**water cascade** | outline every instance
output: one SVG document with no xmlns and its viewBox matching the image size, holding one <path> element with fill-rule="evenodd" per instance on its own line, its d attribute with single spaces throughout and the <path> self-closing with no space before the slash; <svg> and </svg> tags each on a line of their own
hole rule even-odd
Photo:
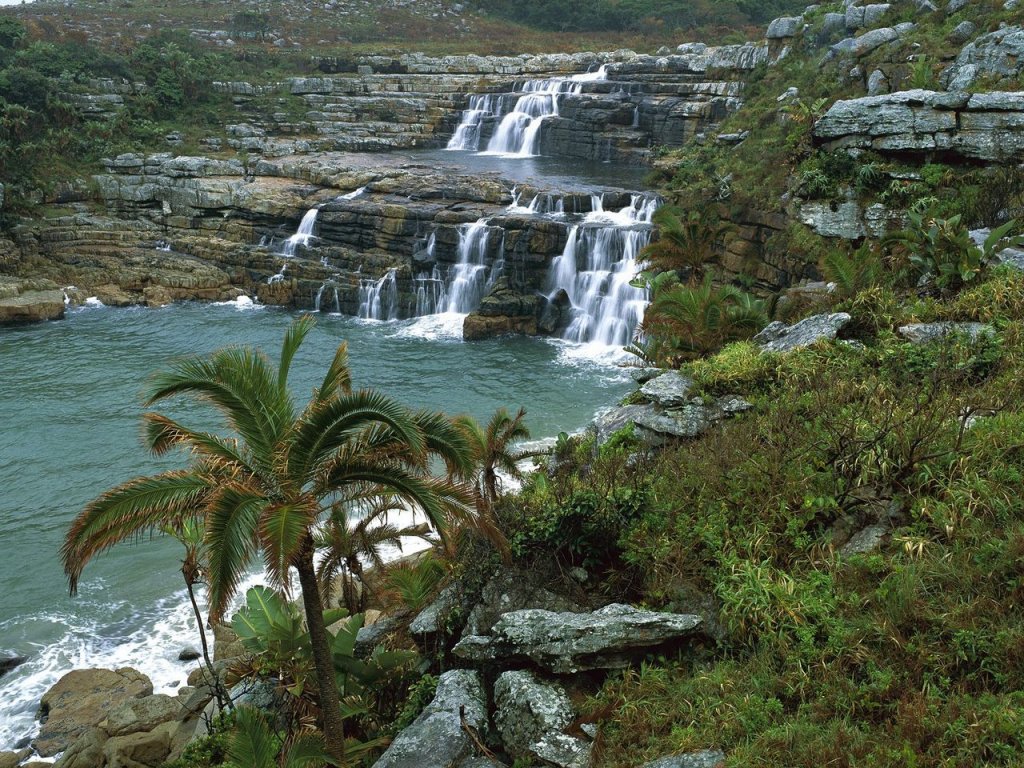
<svg viewBox="0 0 1024 768">
<path fill-rule="evenodd" d="M 396 269 L 392 268 L 381 278 L 377 280 L 369 279 L 361 279 L 359 285 L 359 300 L 358 317 L 363 319 L 380 320 L 395 320 L 399 318 L 398 311 L 398 293 L 396 277 Z"/>
<path fill-rule="evenodd" d="M 506 155 L 525 157 L 538 155 L 540 130 L 546 118 L 558 116 L 560 98 L 565 95 L 579 96 L 582 92 L 585 83 L 607 79 L 606 66 L 602 66 L 594 72 L 565 77 L 526 81 L 519 96 L 510 110 L 506 111 L 509 99 L 493 95 L 477 95 L 470 98 L 469 108 L 463 112 L 461 122 L 447 146 L 448 150 L 479 151 L 482 128 L 486 120 L 496 120 L 498 124 L 488 142 L 484 154 Z"/>
<path fill-rule="evenodd" d="M 333 314 L 341 314 L 338 287 L 334 280 L 326 280 L 318 289 L 314 302 L 314 311 L 319 312 L 323 311 L 322 303 L 325 292 L 329 289 L 333 292 L 332 294 Z"/>
<path fill-rule="evenodd" d="M 592 210 L 583 216 L 583 221 L 573 226 L 562 254 L 553 261 L 548 280 L 549 299 L 555 300 L 559 291 L 564 290 L 572 306 L 572 319 L 563 336 L 566 340 L 609 346 L 622 346 L 629 343 L 642 317 L 647 300 L 646 289 L 634 287 L 630 282 L 639 270 L 638 253 L 649 242 L 652 230 L 651 221 L 659 202 L 657 198 L 637 194 L 632 196 L 631 203 L 618 211 L 604 211 L 601 195 L 592 196 Z"/>
<path fill-rule="evenodd" d="M 281 255 L 291 258 L 295 256 L 296 250 L 300 245 L 306 246 L 313 237 L 314 228 L 319 211 L 319 207 L 315 207 L 308 210 L 303 217 L 296 233 L 288 238 L 283 245 Z"/>
<path fill-rule="evenodd" d="M 446 292 L 446 301 L 443 307 L 446 312 L 465 314 L 474 310 L 479 304 L 502 270 L 501 250 L 503 246 L 503 230 L 499 227 L 490 226 L 486 218 L 470 224 L 462 224 L 459 229 L 458 261 L 449 271 L 449 282 Z M 502 243 L 499 243 L 499 256 L 494 262 L 489 273 L 486 264 L 486 258 L 493 236 L 502 237 Z"/>
</svg>

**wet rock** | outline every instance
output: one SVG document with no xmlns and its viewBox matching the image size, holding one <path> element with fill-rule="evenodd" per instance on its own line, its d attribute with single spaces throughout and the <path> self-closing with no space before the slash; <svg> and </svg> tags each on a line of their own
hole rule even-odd
<svg viewBox="0 0 1024 768">
<path fill-rule="evenodd" d="M 199 659 L 201 656 L 201 652 L 193 646 L 188 646 L 180 650 L 177 657 L 179 661 L 193 661 Z"/>
<path fill-rule="evenodd" d="M 664 757 L 646 764 L 641 768 L 718 768 L 724 763 L 725 757 L 724 753 L 718 750 L 702 750 L 702 751 L 679 755 Z"/>
<path fill-rule="evenodd" d="M 763 352 L 787 352 L 811 345 L 822 339 L 834 339 L 839 331 L 852 320 L 848 313 L 831 313 L 811 316 L 789 326 L 779 321 L 774 321 L 754 337 L 754 341 L 761 346 Z"/>
<path fill-rule="evenodd" d="M 31 755 L 31 750 L 26 749 L 18 751 L 10 751 L 0 752 L 0 768 L 15 768 L 23 761 Z"/>
<path fill-rule="evenodd" d="M 649 400 L 663 407 L 672 407 L 682 405 L 688 401 L 694 386 L 693 380 L 677 371 L 668 371 L 642 385 L 640 393 Z"/>
<path fill-rule="evenodd" d="M 560 685 L 539 681 L 530 671 L 509 671 L 499 676 L 494 684 L 495 724 L 507 752 L 519 759 L 530 757 L 560 768 L 585 768 L 589 764 L 590 742 L 565 734 L 564 729 L 575 719 L 575 712 L 567 694 Z"/>
<path fill-rule="evenodd" d="M 991 325 L 975 322 L 935 322 L 933 323 L 920 323 L 904 325 L 898 328 L 898 333 L 913 344 L 924 344 L 952 334 L 963 335 L 973 341 L 982 336 L 995 336 L 995 330 Z"/>
<path fill-rule="evenodd" d="M 33 743 L 34 748 L 43 757 L 51 756 L 68 748 L 82 733 L 103 721 L 116 706 L 128 701 L 153 695 L 153 686 L 148 677 L 131 668 L 123 668 L 118 670 L 96 669 L 73 670 L 65 675 L 45 693 L 41 700 L 40 710 L 41 728 Z"/>
<path fill-rule="evenodd" d="M 14 654 L 5 654 L 0 656 L 0 677 L 14 669 L 27 661 L 27 657 Z"/>
<path fill-rule="evenodd" d="M 560 674 L 569 674 L 584 670 L 625 667 L 631 658 L 663 646 L 681 642 L 699 633 L 702 621 L 699 615 L 656 613 L 621 604 L 612 604 L 592 613 L 561 613 L 532 609 L 509 612 L 496 622 L 489 636 L 470 635 L 463 638 L 452 651 L 457 657 L 479 662 L 500 660 L 504 662 L 527 659 L 548 670 Z"/>
<path fill-rule="evenodd" d="M 62 292 L 58 290 L 36 291 L 29 290 L 7 298 L 0 298 L 0 325 L 7 324 L 18 324 L 40 322 L 50 320 L 63 319 L 65 311 L 64 297 Z"/>
<path fill-rule="evenodd" d="M 170 752 L 171 744 L 171 732 L 174 724 L 169 723 L 150 732 L 139 732 L 111 738 L 103 745 L 105 768 L 157 768 L 162 765 Z"/>
<path fill-rule="evenodd" d="M 479 673 L 468 670 L 452 670 L 439 676 L 435 697 L 411 725 L 399 733 L 375 764 L 373 768 L 451 768 L 474 754 L 474 744 L 462 724 L 483 732 L 487 726 L 487 701 Z"/>
</svg>

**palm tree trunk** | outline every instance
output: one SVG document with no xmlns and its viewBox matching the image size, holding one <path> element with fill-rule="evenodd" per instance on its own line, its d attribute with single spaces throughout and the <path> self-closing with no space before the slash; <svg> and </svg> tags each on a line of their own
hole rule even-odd
<svg viewBox="0 0 1024 768">
<path fill-rule="evenodd" d="M 232 702 L 225 692 L 220 678 L 215 669 L 209 653 L 209 648 L 203 618 L 194 593 L 194 585 L 186 572 L 185 577 L 188 594 L 197 623 L 204 661 L 209 675 L 211 684 L 217 704 L 218 710 L 229 709 L 233 708 Z"/>
<path fill-rule="evenodd" d="M 344 759 L 345 747 L 344 720 L 341 712 L 340 699 L 336 686 L 330 639 L 324 620 L 319 587 L 314 567 L 312 542 L 308 538 L 295 564 L 299 577 L 308 628 L 315 671 L 319 692 L 321 719 L 326 748 L 329 754 L 340 761 Z"/>
</svg>

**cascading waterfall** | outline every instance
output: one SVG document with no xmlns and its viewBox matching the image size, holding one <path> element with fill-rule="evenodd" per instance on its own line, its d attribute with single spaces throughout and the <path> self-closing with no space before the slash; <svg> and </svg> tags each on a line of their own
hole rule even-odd
<svg viewBox="0 0 1024 768">
<path fill-rule="evenodd" d="M 445 312 L 464 314 L 470 312 L 476 308 L 500 272 L 502 267 L 500 255 L 495 261 L 488 275 L 486 257 L 490 247 L 491 237 L 495 235 L 502 237 L 502 242 L 499 246 L 499 252 L 503 245 L 503 230 L 499 227 L 490 226 L 486 218 L 470 224 L 462 224 L 459 229 L 458 261 L 449 272 L 450 278 L 444 308 Z"/>
<path fill-rule="evenodd" d="M 283 245 L 282 250 L 280 255 L 291 258 L 295 256 L 296 250 L 299 246 L 306 246 L 313 237 L 317 216 L 319 212 L 319 207 L 315 207 L 308 210 L 303 217 L 296 233 L 288 238 Z"/>
<path fill-rule="evenodd" d="M 639 270 L 638 254 L 651 238 L 651 220 L 659 202 L 657 198 L 634 194 L 629 205 L 618 211 L 605 212 L 600 194 L 592 197 L 592 209 L 581 222 L 572 227 L 562 254 L 553 261 L 548 282 L 549 299 L 554 300 L 559 291 L 564 290 L 572 305 L 572 319 L 563 336 L 567 340 L 580 343 L 593 343 L 605 346 L 622 346 L 628 344 L 642 319 L 647 300 L 646 290 L 630 284 Z"/>
<path fill-rule="evenodd" d="M 565 95 L 581 95 L 585 83 L 607 79 L 607 68 L 603 65 L 594 72 L 566 77 L 527 81 L 523 84 L 522 93 L 509 111 L 505 111 L 509 100 L 496 95 L 477 95 L 470 98 L 469 108 L 463 112 L 461 121 L 447 146 L 448 150 L 479 151 L 483 123 L 488 120 L 499 121 L 482 154 L 528 157 L 538 155 L 540 131 L 545 119 L 559 115 L 559 99 Z"/>
<path fill-rule="evenodd" d="M 319 288 L 315 297 L 314 304 L 314 311 L 319 312 L 324 311 L 322 306 L 323 298 L 329 288 L 332 292 L 331 298 L 334 314 L 340 314 L 340 302 L 338 288 L 337 284 L 332 280 L 326 280 Z"/>
<path fill-rule="evenodd" d="M 359 299 L 358 318 L 374 320 L 398 320 L 398 293 L 396 275 L 397 270 L 392 268 L 381 278 L 377 280 L 369 279 L 361 279 L 359 286 Z"/>
</svg>

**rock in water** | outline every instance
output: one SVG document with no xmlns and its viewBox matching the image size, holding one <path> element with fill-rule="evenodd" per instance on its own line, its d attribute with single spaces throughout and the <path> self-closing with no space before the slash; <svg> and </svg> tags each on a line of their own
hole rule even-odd
<svg viewBox="0 0 1024 768">
<path fill-rule="evenodd" d="M 487 727 L 487 702 L 480 675 L 472 670 L 453 670 L 440 675 L 434 699 L 411 725 L 399 733 L 389 747 L 374 765 L 374 768 L 450 768 L 474 753 L 474 744 L 462 723 L 481 731 Z"/>
<path fill-rule="evenodd" d="M 507 661 L 527 659 L 555 673 L 568 674 L 585 670 L 617 668 L 627 666 L 631 658 L 657 648 L 683 641 L 697 634 L 702 624 L 702 618 L 696 615 L 664 613 L 641 610 L 625 604 L 612 604 L 592 613 L 555 613 L 550 611 L 531 609 L 506 613 L 494 626 L 490 636 L 468 635 L 452 649 L 455 656 L 474 661 Z"/>
<path fill-rule="evenodd" d="M 33 742 L 34 749 L 43 757 L 49 757 L 65 750 L 84 732 L 103 721 L 114 708 L 127 701 L 153 695 L 153 686 L 149 678 L 134 669 L 126 667 L 118 670 L 96 669 L 73 670 L 65 675 L 43 695 L 40 706 L 41 730 Z"/>
<path fill-rule="evenodd" d="M 15 654 L 7 654 L 0 657 L 0 677 L 14 669 L 27 661 L 27 657 Z"/>
</svg>

